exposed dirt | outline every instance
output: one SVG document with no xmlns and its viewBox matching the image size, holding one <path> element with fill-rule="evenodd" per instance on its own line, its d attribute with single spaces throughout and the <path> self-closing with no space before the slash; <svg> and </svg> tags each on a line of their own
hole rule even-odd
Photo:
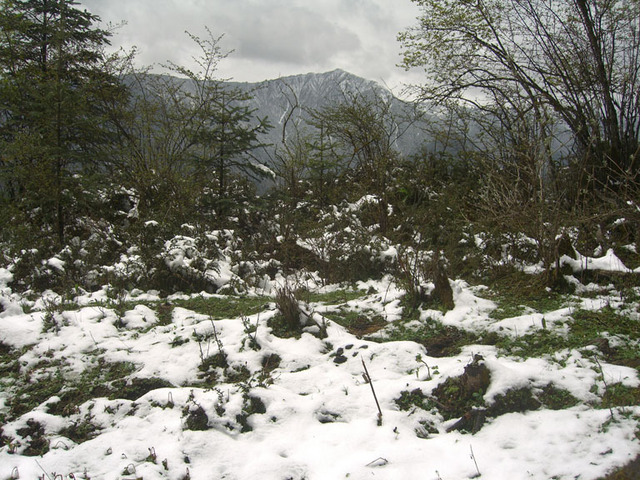
<svg viewBox="0 0 640 480">
<path fill-rule="evenodd" d="M 640 455 L 624 467 L 598 480 L 636 480 L 640 479 Z"/>
</svg>

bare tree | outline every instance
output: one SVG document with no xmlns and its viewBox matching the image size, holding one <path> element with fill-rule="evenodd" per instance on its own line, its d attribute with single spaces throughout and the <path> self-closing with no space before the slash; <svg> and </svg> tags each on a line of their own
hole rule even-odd
<svg viewBox="0 0 640 480">
<path fill-rule="evenodd" d="M 588 169 L 586 180 L 598 189 L 615 188 L 626 179 L 637 174 L 640 139 L 640 2 L 631 0 L 414 0 L 422 9 L 418 26 L 403 33 L 400 38 L 405 48 L 404 65 L 408 67 L 423 67 L 428 78 L 422 90 L 424 97 L 438 100 L 456 98 L 478 103 L 499 98 L 503 100 L 515 95 L 527 101 L 534 110 L 545 104 L 568 126 L 573 134 L 583 167 Z"/>
</svg>

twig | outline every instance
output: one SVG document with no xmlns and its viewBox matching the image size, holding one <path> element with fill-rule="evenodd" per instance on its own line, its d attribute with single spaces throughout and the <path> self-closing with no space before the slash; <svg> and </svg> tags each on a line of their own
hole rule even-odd
<svg viewBox="0 0 640 480">
<path fill-rule="evenodd" d="M 472 445 L 470 445 L 470 457 L 473 461 L 477 472 L 478 473 L 471 478 L 477 478 L 481 476 L 475 456 L 473 450 Z"/>
<path fill-rule="evenodd" d="M 365 373 L 365 378 L 368 382 L 370 386 L 373 395 L 378 411 L 378 418 L 377 425 L 380 426 L 382 425 L 382 414 L 381 410 L 375 391 L 372 380 L 370 376 L 363 358 L 361 358 L 362 363 Z"/>
<path fill-rule="evenodd" d="M 602 380 L 605 386 L 605 394 L 608 389 L 609 388 L 607 383 L 603 369 L 596 355 L 594 355 L 593 358 L 600 371 L 602 378 Z M 610 404 L 609 409 L 612 420 L 614 417 L 613 407 Z"/>
<path fill-rule="evenodd" d="M 372 461 L 365 465 L 365 466 L 369 467 L 370 466 L 383 466 L 388 464 L 389 463 L 388 460 L 382 457 L 378 457 L 378 458 Z"/>
<path fill-rule="evenodd" d="M 211 321 L 213 331 L 214 339 L 218 347 L 219 353 L 223 354 L 223 346 L 221 340 L 219 339 L 217 330 L 214 321 L 212 317 L 210 317 L 210 323 Z"/>
<path fill-rule="evenodd" d="M 36 459 L 35 462 L 38 466 L 43 472 L 44 475 L 50 480 L 51 480 L 51 477 L 49 475 L 42 466 Z M 44 477 L 45 476 L 41 477 L 44 478 Z"/>
</svg>

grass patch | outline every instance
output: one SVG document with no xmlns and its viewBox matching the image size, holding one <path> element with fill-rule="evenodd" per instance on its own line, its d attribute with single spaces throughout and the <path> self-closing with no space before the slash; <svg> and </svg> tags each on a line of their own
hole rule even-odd
<svg viewBox="0 0 640 480">
<path fill-rule="evenodd" d="M 31 378 L 26 380 L 24 384 L 19 387 L 13 396 L 7 403 L 9 407 L 10 416 L 16 418 L 30 411 L 52 397 L 59 395 L 65 385 L 64 378 L 59 370 L 54 373 L 50 373 L 37 379 Z"/>
<path fill-rule="evenodd" d="M 547 355 L 551 355 L 556 352 L 570 347 L 566 339 L 548 330 L 538 330 L 538 331 L 514 338 L 506 336 L 499 336 L 495 344 L 503 354 L 521 357 L 521 358 L 540 357 Z"/>
<path fill-rule="evenodd" d="M 565 295 L 548 289 L 544 281 L 543 275 L 533 275 L 518 271 L 513 271 L 494 280 L 491 290 L 486 297 L 497 303 L 498 307 L 491 313 L 491 317 L 496 320 L 520 316 L 531 310 L 540 313 L 545 313 L 557 310 L 566 306 L 570 303 L 570 299 Z"/>
<path fill-rule="evenodd" d="M 27 426 L 17 430 L 16 433 L 25 440 L 26 446 L 21 455 L 30 456 L 42 456 L 48 452 L 50 446 L 49 441 L 45 436 L 45 428 L 41 423 L 30 418 L 27 422 Z"/>
<path fill-rule="evenodd" d="M 446 326 L 436 320 L 430 320 L 427 322 L 395 322 L 391 324 L 385 329 L 383 338 L 373 338 L 370 340 L 379 341 L 413 341 L 423 345 L 427 350 L 427 354 L 432 357 L 440 357 L 453 356 L 459 354 L 463 346 L 478 343 L 479 338 L 476 334 L 451 326 Z"/>
<path fill-rule="evenodd" d="M 208 298 L 200 296 L 187 299 L 177 300 L 173 302 L 173 306 L 181 307 L 202 314 L 207 315 L 214 319 L 228 319 L 257 314 L 265 309 L 265 305 L 273 301 L 273 300 L 267 297 L 232 296 L 220 297 L 212 297 Z"/>
<path fill-rule="evenodd" d="M 629 387 L 619 383 L 617 383 L 608 385 L 602 398 L 601 403 L 602 408 L 608 408 L 640 405 L 640 388 L 636 387 Z"/>
<path fill-rule="evenodd" d="M 282 338 L 292 338 L 299 339 L 302 333 L 302 327 L 294 324 L 283 315 L 278 313 L 267 321 L 267 326 L 272 329 L 272 333 L 276 336 Z"/>
<path fill-rule="evenodd" d="M 341 289 L 329 292 L 315 293 L 309 291 L 305 289 L 306 290 L 297 290 L 295 293 L 296 298 L 307 303 L 321 303 L 327 305 L 339 305 L 361 298 L 366 295 L 366 292 L 361 290 L 349 290 Z"/>
<path fill-rule="evenodd" d="M 56 415 L 68 416 L 77 412 L 79 406 L 92 398 L 112 396 L 116 389 L 114 383 L 120 382 L 125 383 L 122 379 L 132 374 L 135 370 L 135 365 L 130 362 L 119 362 L 111 363 L 107 362 L 102 358 L 98 358 L 97 364 L 83 372 L 79 380 L 73 382 L 65 381 L 65 387 L 59 395 L 60 401 L 51 404 L 48 408 L 49 413 Z"/>
<path fill-rule="evenodd" d="M 580 349 L 591 346 L 597 346 L 607 362 L 639 368 L 640 364 L 639 322 L 619 314 L 610 307 L 606 307 L 598 311 L 577 310 L 572 314 L 573 321 L 569 322 L 569 330 L 566 338 L 549 330 L 543 329 L 514 338 L 499 335 L 495 344 L 503 353 L 526 358 L 553 354 L 564 349 Z M 619 340 L 617 347 L 611 347 L 607 339 L 614 336 Z"/>
<path fill-rule="evenodd" d="M 258 414 L 262 414 L 266 413 L 266 407 L 263 401 L 258 397 L 246 394 L 243 397 L 243 405 L 242 412 L 236 415 L 236 420 L 239 424 L 241 428 L 241 433 L 251 432 L 253 429 L 248 420 L 251 415 Z"/>
<path fill-rule="evenodd" d="M 393 400 L 401 412 L 402 411 L 409 411 L 418 408 L 425 410 L 429 410 L 432 406 L 428 396 L 423 393 L 421 389 L 417 388 L 411 391 L 406 390 L 401 392 L 399 397 Z"/>
<path fill-rule="evenodd" d="M 543 388 L 537 395 L 538 400 L 547 408 L 553 410 L 559 410 L 569 408 L 579 403 L 579 400 L 566 390 L 556 387 L 550 383 Z"/>
<path fill-rule="evenodd" d="M 618 314 L 613 308 L 607 306 L 597 311 L 577 310 L 572 315 L 574 321 L 571 325 L 571 335 L 575 341 L 582 342 L 591 342 L 600 336 L 602 332 L 607 332 L 611 335 L 617 335 L 624 336 L 635 340 L 640 339 L 640 322 Z"/>
<path fill-rule="evenodd" d="M 99 435 L 100 431 L 99 427 L 92 423 L 92 417 L 88 415 L 80 421 L 76 422 L 60 431 L 59 434 L 69 439 L 78 444 L 83 443 L 94 438 Z"/>
<path fill-rule="evenodd" d="M 437 406 L 445 420 L 462 417 L 475 407 L 480 407 L 484 406 L 484 401 L 483 397 L 490 383 L 490 373 L 488 369 L 484 364 L 481 356 L 476 355 L 471 363 L 466 366 L 463 374 L 457 377 L 450 377 L 440 384 L 433 390 L 432 394 L 437 401 Z"/>
<path fill-rule="evenodd" d="M 19 358 L 23 355 L 23 350 L 16 349 L 0 341 L 0 382 L 4 383 L 4 380 L 9 377 L 18 377 L 20 370 Z"/>
<path fill-rule="evenodd" d="M 521 298 L 508 294 L 503 293 L 495 294 L 491 294 L 487 297 L 495 302 L 499 305 L 491 314 L 491 318 L 498 320 L 520 316 L 531 312 L 544 313 L 555 311 L 567 306 L 572 302 L 566 296 L 551 292 L 544 296 L 533 298 Z"/>
<path fill-rule="evenodd" d="M 359 337 L 363 337 L 372 334 L 386 326 L 387 322 L 379 315 L 371 311 L 354 310 L 342 307 L 335 311 L 322 314 L 329 319 L 337 323 L 345 328 L 351 333 Z"/>
<path fill-rule="evenodd" d="M 131 400 L 136 400 L 151 391 L 162 388 L 175 388 L 175 386 L 166 380 L 156 377 L 152 377 L 148 378 L 134 378 L 130 381 L 122 380 L 114 381 L 112 393 L 108 396 L 111 400 L 121 398 Z"/>
</svg>

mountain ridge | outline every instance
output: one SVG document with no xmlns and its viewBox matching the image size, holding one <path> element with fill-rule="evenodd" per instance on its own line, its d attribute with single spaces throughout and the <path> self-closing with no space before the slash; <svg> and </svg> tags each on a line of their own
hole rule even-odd
<svg viewBox="0 0 640 480">
<path fill-rule="evenodd" d="M 400 125 L 399 131 L 404 132 L 394 142 L 400 153 L 407 156 L 417 153 L 421 145 L 428 140 L 423 130 L 418 125 L 410 124 L 407 120 L 415 110 L 415 106 L 398 98 L 386 87 L 375 81 L 366 79 L 341 69 L 335 69 L 329 72 L 298 74 L 257 82 L 228 82 L 229 86 L 238 88 L 250 94 L 252 98 L 247 102 L 256 116 L 262 118 L 267 117 L 274 128 L 261 139 L 265 143 L 272 145 L 282 144 L 283 133 L 282 129 L 286 118 L 297 126 L 313 133 L 314 128 L 308 124 L 312 112 L 349 100 L 349 96 L 356 94 L 375 101 L 383 101 L 388 105 L 390 113 Z M 271 160 L 258 155 L 260 160 L 270 165 Z"/>
</svg>

